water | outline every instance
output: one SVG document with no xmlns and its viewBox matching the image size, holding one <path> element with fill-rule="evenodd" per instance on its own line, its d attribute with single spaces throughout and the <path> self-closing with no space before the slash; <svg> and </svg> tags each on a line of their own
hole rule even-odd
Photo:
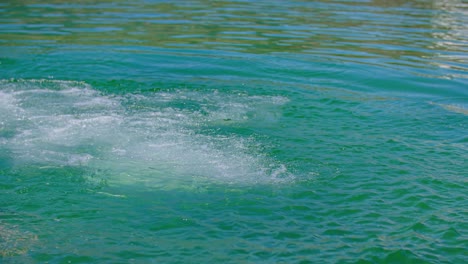
<svg viewBox="0 0 468 264">
<path fill-rule="evenodd" d="M 468 93 L 468 4 L 464 1 L 219 1 L 84 1 L 64 2 L 23 0 L 0 2 L 0 263 L 465 263 L 467 257 Z"/>
</svg>

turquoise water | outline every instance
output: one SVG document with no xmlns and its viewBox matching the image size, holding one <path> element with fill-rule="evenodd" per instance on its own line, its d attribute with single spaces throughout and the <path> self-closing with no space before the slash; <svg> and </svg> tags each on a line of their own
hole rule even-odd
<svg viewBox="0 0 468 264">
<path fill-rule="evenodd" d="M 456 0 L 438 1 L 143 1 L 47 1 L 18 0 L 0 2 L 0 263 L 464 263 L 468 257 L 468 204 L 467 199 L 468 145 L 468 3 Z"/>
</svg>

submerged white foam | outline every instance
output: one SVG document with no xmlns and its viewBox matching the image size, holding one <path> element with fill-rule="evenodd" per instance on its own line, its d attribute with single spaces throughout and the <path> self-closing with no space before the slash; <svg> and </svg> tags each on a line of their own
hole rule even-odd
<svg viewBox="0 0 468 264">
<path fill-rule="evenodd" d="M 110 183 L 121 184 L 143 184 L 151 186 L 177 185 L 196 182 L 200 180 L 233 183 L 264 183 L 290 180 L 292 176 L 284 165 L 277 162 L 260 151 L 259 143 L 255 138 L 242 135 L 216 133 L 216 124 L 235 125 L 253 118 L 268 119 L 275 119 L 275 108 L 288 100 L 282 97 L 250 96 L 243 94 L 222 94 L 218 92 L 198 92 L 181 90 L 172 92 L 116 96 L 104 95 L 83 82 L 40 80 L 0 80 L 0 129 L 1 147 L 7 149 L 14 166 L 36 164 L 40 166 L 80 166 L 104 172 Z"/>
</svg>

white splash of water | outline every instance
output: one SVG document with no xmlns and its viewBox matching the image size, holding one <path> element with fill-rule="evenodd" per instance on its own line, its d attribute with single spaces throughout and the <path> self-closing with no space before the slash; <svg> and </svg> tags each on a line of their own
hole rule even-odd
<svg viewBox="0 0 468 264">
<path fill-rule="evenodd" d="M 214 92 L 177 91 L 148 94 L 129 94 L 122 96 L 104 95 L 83 82 L 39 80 L 2 80 L 0 84 L 0 147 L 8 149 L 15 166 L 30 164 L 60 166 L 79 166 L 106 172 L 112 184 L 130 184 L 154 186 L 163 186 L 168 184 L 179 185 L 201 180 L 222 183 L 245 183 L 249 184 L 288 181 L 293 177 L 284 164 L 279 164 L 260 151 L 259 144 L 254 138 L 233 134 L 223 134 L 203 131 L 198 128 L 219 124 L 228 125 L 239 124 L 259 115 L 271 119 L 275 119 L 274 108 L 287 102 L 287 98 L 279 97 L 237 95 Z"/>
</svg>

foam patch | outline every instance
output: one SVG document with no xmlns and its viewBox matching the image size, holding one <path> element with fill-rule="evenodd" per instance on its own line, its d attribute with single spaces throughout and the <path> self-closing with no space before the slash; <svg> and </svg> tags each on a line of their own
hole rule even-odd
<svg viewBox="0 0 468 264">
<path fill-rule="evenodd" d="M 151 93 L 147 94 L 105 95 L 83 82 L 48 80 L 2 80 L 0 86 L 0 147 L 8 155 L 0 158 L 11 162 L 13 166 L 78 166 L 104 173 L 111 184 L 131 184 L 161 187 L 171 185 L 191 184 L 198 181 L 224 183 L 268 183 L 289 181 L 294 177 L 285 166 L 262 152 L 262 145 L 254 137 L 231 133 L 216 133 L 217 125 L 234 126 L 256 119 L 274 123 L 278 107 L 287 102 L 287 98 L 276 96 L 251 96 L 244 94 L 228 94 L 215 91 L 204 92 L 177 90 L 170 92 Z"/>
</svg>

